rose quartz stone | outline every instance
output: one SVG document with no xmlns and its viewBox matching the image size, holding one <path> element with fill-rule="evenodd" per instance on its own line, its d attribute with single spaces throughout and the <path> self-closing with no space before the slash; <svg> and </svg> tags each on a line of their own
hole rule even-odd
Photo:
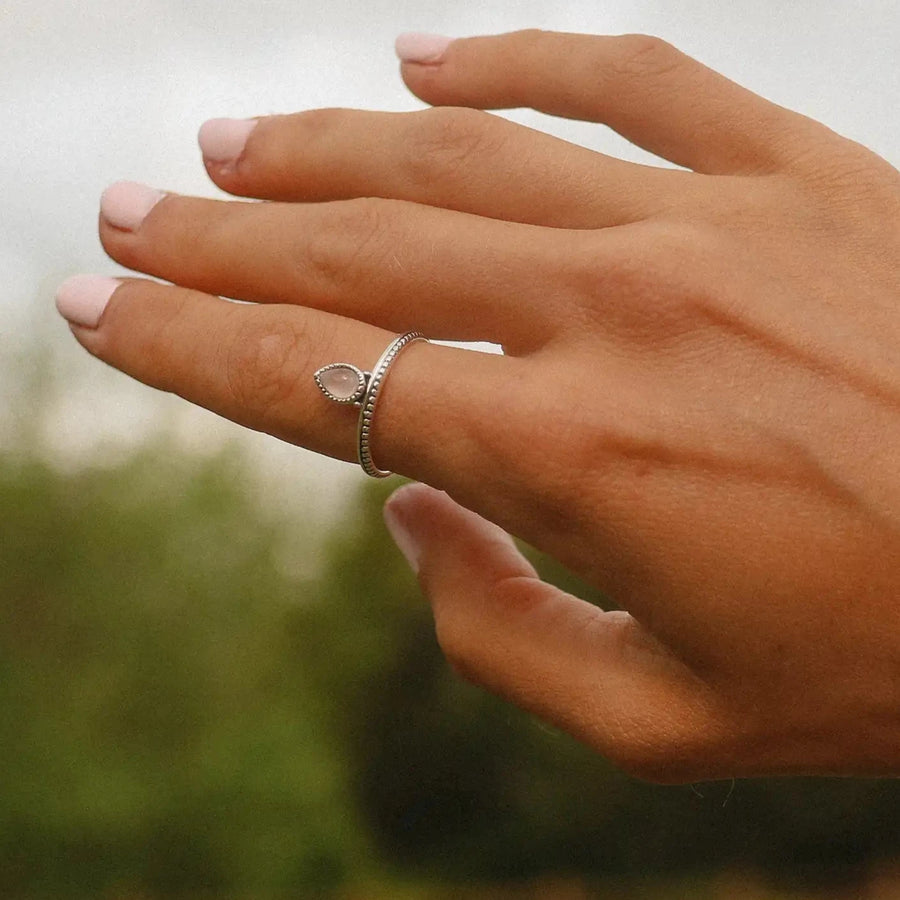
<svg viewBox="0 0 900 900">
<path fill-rule="evenodd" d="M 350 399 L 357 391 L 359 387 L 359 379 L 357 375 L 352 369 L 337 367 L 321 373 L 320 382 L 324 388 L 335 397 L 344 400 Z"/>
</svg>

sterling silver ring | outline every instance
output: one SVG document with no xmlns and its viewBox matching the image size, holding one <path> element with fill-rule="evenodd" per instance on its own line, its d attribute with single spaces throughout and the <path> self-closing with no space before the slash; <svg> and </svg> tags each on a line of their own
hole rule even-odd
<svg viewBox="0 0 900 900">
<path fill-rule="evenodd" d="M 408 332 L 393 340 L 378 360 L 371 372 L 362 370 L 352 364 L 343 362 L 329 364 L 317 370 L 314 374 L 315 382 L 328 399 L 341 404 L 352 404 L 360 409 L 357 433 L 359 464 L 367 475 L 377 478 L 386 477 L 393 473 L 377 468 L 372 458 L 370 439 L 373 418 L 378 398 L 389 368 L 403 348 L 416 341 L 428 341 L 420 332 Z"/>
</svg>

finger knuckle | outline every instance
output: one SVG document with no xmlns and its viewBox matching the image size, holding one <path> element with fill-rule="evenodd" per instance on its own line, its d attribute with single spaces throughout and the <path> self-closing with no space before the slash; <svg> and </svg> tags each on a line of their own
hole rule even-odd
<svg viewBox="0 0 900 900">
<path fill-rule="evenodd" d="M 162 390 L 177 393 L 192 381 L 196 365 L 195 361 L 173 352 L 172 348 L 180 346 L 186 333 L 190 333 L 197 327 L 192 315 L 193 298 L 190 292 L 164 286 L 148 281 L 126 282 L 117 292 L 117 298 L 124 299 L 129 295 L 136 301 L 145 300 L 152 301 L 161 291 L 165 291 L 165 304 L 154 304 L 155 313 L 137 336 L 136 348 L 142 359 L 148 361 L 154 369 L 153 385 Z"/>
<path fill-rule="evenodd" d="M 544 29 L 536 28 L 526 28 L 509 33 L 508 38 L 513 43 L 518 51 L 527 51 L 547 42 L 556 39 L 560 37 L 559 33 Z"/>
<path fill-rule="evenodd" d="M 858 219 L 863 221 L 867 229 L 881 233 L 886 229 L 896 237 L 900 237 L 900 174 L 893 168 L 889 171 L 880 166 L 877 171 L 873 171 L 863 181 L 862 195 L 859 199 L 859 214 Z"/>
<path fill-rule="evenodd" d="M 307 342 L 303 340 L 296 324 L 274 316 L 275 309 L 259 309 L 261 315 L 245 324 L 232 338 L 226 349 L 224 367 L 229 394 L 238 409 L 252 409 L 254 413 L 264 415 L 273 409 L 288 405 L 296 392 L 299 380 L 296 373 L 309 369 Z"/>
<path fill-rule="evenodd" d="M 623 237 L 622 244 L 605 246 L 597 252 L 588 245 L 573 273 L 572 290 L 578 306 L 591 327 L 613 331 L 627 343 L 623 345 L 644 350 L 654 347 L 662 349 L 671 341 L 677 341 L 698 326 L 698 303 L 724 295 L 731 280 L 723 270 L 733 258 L 738 239 L 711 223 L 660 222 L 642 224 Z"/>
<path fill-rule="evenodd" d="M 483 164 L 484 158 L 495 153 L 499 142 L 495 118 L 484 111 L 460 107 L 434 107 L 414 114 L 416 118 L 413 138 L 410 142 L 406 160 L 409 178 L 416 185 L 430 185 L 437 176 L 455 172 L 465 172 L 471 165 Z"/>
<path fill-rule="evenodd" d="M 685 58 L 673 45 L 656 36 L 644 34 L 626 34 L 614 38 L 611 52 L 607 60 L 608 74 L 617 81 L 649 80 L 657 80 L 666 76 L 679 67 Z"/>
<path fill-rule="evenodd" d="M 880 229 L 885 222 L 895 222 L 900 202 L 900 174 L 888 163 L 867 149 L 847 140 L 831 150 L 829 155 L 805 181 L 804 186 L 813 197 L 815 208 L 840 227 L 850 224 L 869 225 L 877 222 Z"/>
<path fill-rule="evenodd" d="M 340 127 L 347 120 L 348 110 L 335 107 L 324 107 L 304 111 L 295 115 L 295 122 L 314 135 L 331 131 Z"/>
<path fill-rule="evenodd" d="M 685 336 L 709 335 L 711 326 L 728 329 L 743 320 L 740 310 L 743 304 L 741 285 L 735 276 L 748 252 L 747 235 L 730 231 L 712 224 L 692 223 L 661 234 L 655 262 L 647 267 L 651 286 L 645 291 L 644 312 L 647 337 L 657 351 L 676 353 L 683 358 Z"/>
<path fill-rule="evenodd" d="M 355 198 L 326 204 L 319 211 L 320 219 L 309 230 L 298 261 L 298 279 L 302 286 L 311 289 L 317 294 L 331 295 L 351 288 L 370 275 L 373 268 L 377 267 L 392 246 L 392 235 L 397 231 L 398 201 L 376 198 Z"/>
</svg>

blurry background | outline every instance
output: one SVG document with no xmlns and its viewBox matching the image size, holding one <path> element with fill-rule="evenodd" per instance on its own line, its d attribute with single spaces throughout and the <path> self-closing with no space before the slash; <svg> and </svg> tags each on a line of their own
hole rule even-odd
<svg viewBox="0 0 900 900">
<path fill-rule="evenodd" d="M 103 256 L 94 232 L 98 195 L 110 181 L 128 177 L 182 192 L 214 195 L 196 151 L 195 132 L 203 119 L 336 106 L 399 110 L 420 108 L 398 78 L 391 42 L 400 30 L 425 30 L 459 36 L 537 26 L 578 32 L 655 32 L 770 98 L 818 118 L 900 163 L 897 0 L 725 3 L 720 0 L 478 3 L 394 2 L 235 2 L 4 0 L 0 7 L 0 276 L 0 897 L 223 898 L 641 897 L 664 898 L 900 897 L 900 781 L 779 780 L 660 788 L 633 782 L 567 738 L 458 681 L 440 660 L 426 607 L 381 527 L 379 505 L 391 485 L 367 484 L 356 469 L 256 435 L 130 381 L 83 354 L 51 307 L 55 284 L 76 271 L 118 272 Z M 604 129 L 516 110 L 506 116 L 599 149 L 640 160 L 647 157 Z M 567 575 L 541 560 L 548 576 L 570 585 Z"/>
</svg>

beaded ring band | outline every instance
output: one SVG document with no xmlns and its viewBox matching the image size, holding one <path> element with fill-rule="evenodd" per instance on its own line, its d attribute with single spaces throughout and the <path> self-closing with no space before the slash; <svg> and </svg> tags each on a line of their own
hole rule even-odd
<svg viewBox="0 0 900 900">
<path fill-rule="evenodd" d="M 373 461 L 370 440 L 372 424 L 379 395 L 391 364 L 405 347 L 414 342 L 427 340 L 420 332 L 409 332 L 394 339 L 377 361 L 371 372 L 362 370 L 352 364 L 342 362 L 329 364 L 317 370 L 314 374 L 316 384 L 329 400 L 342 404 L 352 404 L 360 409 L 357 435 L 359 464 L 367 475 L 378 478 L 386 477 L 393 473 L 378 468 Z"/>
</svg>

